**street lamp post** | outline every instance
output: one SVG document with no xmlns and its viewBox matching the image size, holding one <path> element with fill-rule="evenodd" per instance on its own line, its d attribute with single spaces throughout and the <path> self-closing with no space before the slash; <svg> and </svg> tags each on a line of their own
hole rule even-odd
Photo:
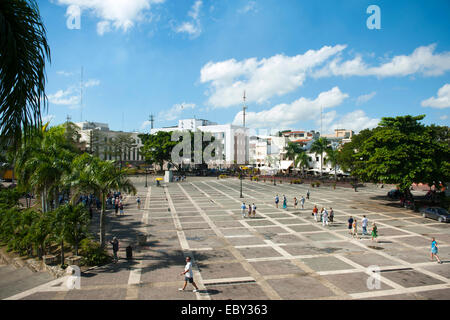
<svg viewBox="0 0 450 320">
<path fill-rule="evenodd" d="M 146 167 L 145 172 L 145 188 L 149 187 L 148 186 L 147 179 L 148 170 Z"/>
<path fill-rule="evenodd" d="M 243 198 L 242 189 L 242 173 L 241 171 L 240 184 L 240 198 Z"/>
</svg>

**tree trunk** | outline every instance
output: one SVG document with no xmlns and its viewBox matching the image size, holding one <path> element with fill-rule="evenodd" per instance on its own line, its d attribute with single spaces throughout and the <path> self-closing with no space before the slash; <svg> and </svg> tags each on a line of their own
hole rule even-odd
<svg viewBox="0 0 450 320">
<path fill-rule="evenodd" d="M 64 265 L 64 240 L 61 240 L 61 265 Z"/>
<path fill-rule="evenodd" d="M 101 194 L 102 203 L 102 207 L 100 217 L 100 243 L 102 248 L 104 248 L 105 244 L 105 235 L 106 231 L 105 220 L 105 196 L 103 192 Z"/>
</svg>

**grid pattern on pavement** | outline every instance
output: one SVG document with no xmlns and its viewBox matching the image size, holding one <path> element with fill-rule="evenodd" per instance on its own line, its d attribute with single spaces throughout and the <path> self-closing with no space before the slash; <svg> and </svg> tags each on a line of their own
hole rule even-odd
<svg viewBox="0 0 450 320">
<path fill-rule="evenodd" d="M 142 203 L 139 211 L 134 196 L 127 196 L 125 216 L 119 217 L 109 216 L 108 236 L 117 235 L 121 243 L 121 257 L 125 256 L 124 249 L 129 243 L 134 245 L 138 233 L 148 233 L 148 241 L 145 247 L 135 246 L 134 259 L 130 262 L 123 259 L 116 263 L 98 268 L 82 275 L 80 290 L 52 292 L 47 286 L 19 297 L 26 299 L 160 299 L 416 299 L 450 299 L 450 264 L 448 258 L 450 243 L 450 227 L 394 205 L 385 196 L 388 190 L 366 187 L 354 193 L 353 189 L 322 187 L 310 189 L 308 185 L 277 184 L 243 181 L 243 199 L 239 198 L 239 180 L 233 179 L 198 178 L 161 187 L 144 188 L 143 181 L 140 177 L 136 182 Z M 376 221 L 379 232 L 379 242 L 372 242 L 369 235 L 354 240 L 347 230 L 347 220 L 350 215 L 361 221 L 363 214 L 369 219 L 369 225 Z M 187 254 L 193 258 L 194 278 L 201 291 L 194 294 L 189 284 L 186 292 L 177 292 L 184 280 L 179 274 L 183 269 Z M 332 208 L 335 213 L 334 222 L 325 227 L 310 216 L 314 206 Z M 435 237 L 438 242 L 442 264 L 430 261 L 430 237 Z M 240 206 L 242 202 L 257 204 L 256 218 L 242 218 Z M 380 288 L 369 289 L 366 282 L 374 275 L 369 266 L 377 266 L 380 271 Z M 308 188 L 312 196 L 306 201 L 304 210 L 292 208 L 293 197 L 305 196 Z M 287 195 L 288 209 L 276 208 L 273 197 Z"/>
</svg>

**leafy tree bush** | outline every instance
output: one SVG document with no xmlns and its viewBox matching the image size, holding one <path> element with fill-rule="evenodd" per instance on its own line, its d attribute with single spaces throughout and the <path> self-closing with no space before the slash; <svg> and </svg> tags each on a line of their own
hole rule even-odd
<svg viewBox="0 0 450 320">
<path fill-rule="evenodd" d="M 88 238 L 84 238 L 80 243 L 80 251 L 82 258 L 82 264 L 89 266 L 96 266 L 105 264 L 111 261 L 111 257 L 106 251 L 99 243 L 92 240 Z"/>
</svg>

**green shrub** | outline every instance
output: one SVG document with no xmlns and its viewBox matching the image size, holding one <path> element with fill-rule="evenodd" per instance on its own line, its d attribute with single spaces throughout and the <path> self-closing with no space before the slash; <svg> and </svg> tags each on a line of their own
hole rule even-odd
<svg viewBox="0 0 450 320">
<path fill-rule="evenodd" d="M 251 180 L 255 181 L 259 181 L 259 177 L 255 176 L 251 178 L 253 179 Z"/>
<path fill-rule="evenodd" d="M 104 248 L 101 248 L 100 243 L 94 241 L 88 238 L 85 238 L 80 243 L 80 253 L 82 257 L 82 264 L 89 266 L 95 266 L 102 265 L 108 263 L 111 259 L 107 252 Z"/>
<path fill-rule="evenodd" d="M 302 183 L 301 179 L 295 179 L 291 181 L 293 182 L 291 183 L 296 184 L 301 184 Z"/>
<path fill-rule="evenodd" d="M 219 177 L 219 179 L 223 179 L 228 177 L 228 176 L 224 174 L 220 174 Z"/>
<path fill-rule="evenodd" d="M 320 182 L 316 182 L 316 187 L 319 187 L 320 186 Z"/>
</svg>

